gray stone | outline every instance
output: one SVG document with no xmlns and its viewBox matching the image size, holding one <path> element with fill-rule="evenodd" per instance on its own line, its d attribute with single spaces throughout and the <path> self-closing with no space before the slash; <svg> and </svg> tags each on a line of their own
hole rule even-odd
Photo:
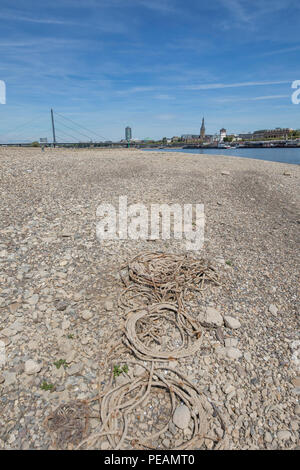
<svg viewBox="0 0 300 470">
<path fill-rule="evenodd" d="M 277 434 L 277 438 L 280 440 L 288 440 L 291 438 L 291 434 L 290 431 L 284 430 L 279 430 Z"/>
<path fill-rule="evenodd" d="M 236 338 L 226 338 L 225 341 L 225 347 L 229 347 L 227 348 L 233 347 L 235 348 L 236 347 L 238 343 L 238 339 Z"/>
<path fill-rule="evenodd" d="M 242 357 L 243 353 L 237 348 L 233 347 L 228 347 L 230 348 L 226 348 L 225 347 L 226 355 L 229 359 L 238 359 Z"/>
<path fill-rule="evenodd" d="M 93 313 L 91 311 L 87 310 L 86 310 L 82 312 L 81 316 L 84 320 L 88 321 L 86 320 L 90 320 L 93 317 Z"/>
<path fill-rule="evenodd" d="M 191 418 L 191 414 L 189 408 L 185 405 L 179 405 L 175 410 L 174 414 L 173 415 L 173 422 L 178 428 L 182 429 L 186 429 L 188 426 Z"/>
<path fill-rule="evenodd" d="M 274 440 L 273 439 L 271 433 L 267 431 L 268 432 L 265 432 L 264 438 L 265 442 L 270 443 Z"/>
<path fill-rule="evenodd" d="M 42 368 L 42 364 L 40 364 L 33 360 L 30 359 L 25 362 L 25 373 L 28 375 L 32 375 L 40 372 L 41 368 Z"/>
<path fill-rule="evenodd" d="M 278 312 L 278 309 L 275 304 L 271 304 L 269 307 L 269 311 L 272 315 L 276 316 Z"/>
<path fill-rule="evenodd" d="M 134 370 L 133 372 L 135 377 L 139 377 L 145 374 L 146 370 L 145 368 L 137 364 L 136 366 L 135 364 Z"/>
<path fill-rule="evenodd" d="M 224 318 L 225 326 L 232 329 L 238 329 L 241 325 L 241 323 L 235 318 L 231 316 L 225 316 Z"/>
<path fill-rule="evenodd" d="M 66 369 L 66 371 L 69 376 L 76 375 L 80 374 L 83 368 L 83 364 L 81 363 L 76 363 L 78 364 L 74 364 Z"/>
<path fill-rule="evenodd" d="M 60 301 L 58 302 L 57 302 L 56 306 L 57 310 L 62 311 L 66 310 L 66 309 L 68 305 L 65 301 Z"/>
<path fill-rule="evenodd" d="M 5 386 L 9 386 L 13 384 L 17 381 L 16 373 L 12 372 L 4 371 L 3 374 L 2 374 L 5 380 Z"/>
<path fill-rule="evenodd" d="M 114 309 L 114 305 L 112 301 L 106 301 L 104 305 L 105 309 L 108 311 L 112 311 Z"/>
<path fill-rule="evenodd" d="M 200 320 L 200 321 L 203 326 L 214 327 L 219 327 L 223 325 L 223 318 L 219 311 L 215 308 L 211 307 L 207 307 L 206 311 L 204 315 Z"/>
<path fill-rule="evenodd" d="M 34 294 L 34 295 L 30 297 L 27 301 L 29 304 L 33 305 L 37 304 L 39 299 L 39 295 L 38 294 Z"/>
</svg>

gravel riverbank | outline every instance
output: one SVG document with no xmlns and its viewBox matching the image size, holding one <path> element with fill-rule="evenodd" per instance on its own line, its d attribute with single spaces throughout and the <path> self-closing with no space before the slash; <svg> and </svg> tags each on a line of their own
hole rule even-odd
<svg viewBox="0 0 300 470">
<path fill-rule="evenodd" d="M 213 327 L 205 329 L 203 347 L 195 356 L 179 360 L 178 365 L 221 412 L 227 431 L 222 447 L 226 449 L 296 449 L 299 445 L 300 350 L 298 289 L 299 281 L 299 208 L 300 166 L 223 156 L 117 150 L 25 149 L 0 147 L 0 348 L 0 449 L 54 449 L 51 436 L 44 425 L 45 418 L 61 403 L 76 399 L 89 399 L 97 394 L 99 366 L 111 333 L 121 327 L 116 301 L 122 287 L 117 270 L 130 258 L 143 251 L 185 252 L 185 242 L 181 240 L 128 240 L 99 242 L 96 237 L 96 209 L 103 201 L 118 206 L 120 194 L 128 197 L 128 203 L 204 204 L 206 218 L 204 247 L 198 255 L 212 260 L 222 279 L 222 286 L 212 286 L 190 304 L 195 315 L 221 318 L 222 334 Z M 146 433 L 160 411 L 160 400 L 154 402 L 152 414 L 140 424 Z M 172 448 L 178 439 L 175 429 L 169 431 L 165 445 Z M 96 431 L 100 421 L 94 416 L 90 421 L 89 433 Z M 209 430 L 216 439 L 223 432 L 217 425 Z M 204 448 L 213 448 L 213 441 L 206 438 Z"/>
</svg>

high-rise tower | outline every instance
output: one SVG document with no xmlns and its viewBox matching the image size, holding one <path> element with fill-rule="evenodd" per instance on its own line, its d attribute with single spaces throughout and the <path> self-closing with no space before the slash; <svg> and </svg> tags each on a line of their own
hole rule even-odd
<svg viewBox="0 0 300 470">
<path fill-rule="evenodd" d="M 125 138 L 128 142 L 129 141 L 132 139 L 132 131 L 131 127 L 127 126 L 125 129 Z"/>
<path fill-rule="evenodd" d="M 200 139 L 203 141 L 205 137 L 205 129 L 204 118 L 203 116 L 202 123 L 200 131 Z"/>
</svg>

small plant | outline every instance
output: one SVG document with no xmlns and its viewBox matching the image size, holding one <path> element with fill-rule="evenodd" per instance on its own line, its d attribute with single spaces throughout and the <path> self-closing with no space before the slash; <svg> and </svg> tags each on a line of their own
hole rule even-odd
<svg viewBox="0 0 300 470">
<path fill-rule="evenodd" d="M 67 364 L 65 359 L 59 359 L 58 361 L 54 362 L 54 364 L 58 370 L 61 366 L 63 366 L 65 370 L 68 366 L 68 364 Z"/>
<path fill-rule="evenodd" d="M 46 391 L 53 390 L 54 386 L 53 384 L 49 383 L 49 384 L 45 381 L 43 381 L 40 387 L 42 390 Z"/>
<path fill-rule="evenodd" d="M 115 365 L 113 369 L 114 378 L 115 377 L 116 377 L 120 376 L 123 372 L 128 373 L 128 366 L 126 363 L 121 369 L 119 365 Z"/>
<path fill-rule="evenodd" d="M 227 260 L 225 263 L 230 266 L 232 266 L 232 261 L 231 260 Z"/>
<path fill-rule="evenodd" d="M 73 334 L 69 334 L 67 335 L 68 339 L 74 339 L 74 335 Z"/>
</svg>

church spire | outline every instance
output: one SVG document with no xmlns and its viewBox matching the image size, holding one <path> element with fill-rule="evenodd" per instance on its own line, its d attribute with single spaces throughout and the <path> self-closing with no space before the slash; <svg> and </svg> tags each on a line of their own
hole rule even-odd
<svg viewBox="0 0 300 470">
<path fill-rule="evenodd" d="M 204 118 L 203 116 L 202 123 L 200 131 L 200 137 L 202 141 L 205 137 L 205 129 Z"/>
</svg>

